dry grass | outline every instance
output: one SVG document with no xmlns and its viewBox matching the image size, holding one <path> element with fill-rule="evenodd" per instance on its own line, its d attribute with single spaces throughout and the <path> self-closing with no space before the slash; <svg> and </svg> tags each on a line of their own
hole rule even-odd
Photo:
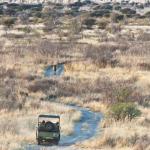
<svg viewBox="0 0 150 150">
<path fill-rule="evenodd" d="M 120 121 L 116 122 L 108 118 L 105 119 L 100 125 L 100 130 L 97 135 L 97 136 L 92 139 L 85 141 L 81 146 L 87 149 L 110 149 L 119 150 L 124 149 L 145 150 L 149 150 L 149 142 L 150 110 L 145 101 L 149 103 L 150 89 L 150 63 L 149 59 L 150 55 L 150 45 L 148 40 L 149 36 L 143 38 L 144 34 L 140 37 L 140 32 L 135 29 L 133 32 L 135 33 L 135 38 L 130 38 L 127 30 L 123 31 L 123 29 L 119 35 L 106 34 L 113 38 L 105 42 L 99 42 L 97 36 L 94 31 L 86 33 L 84 38 L 78 40 L 78 44 L 59 43 L 48 40 L 39 39 L 35 37 L 31 39 L 5 39 L 4 36 L 0 42 L 0 105 L 1 119 L 0 126 L 0 149 L 5 150 L 12 150 L 23 146 L 20 144 L 31 143 L 35 143 L 35 128 L 38 114 L 44 113 L 61 114 L 61 126 L 63 135 L 67 135 L 72 134 L 74 126 L 74 122 L 78 121 L 81 117 L 81 113 L 56 102 L 67 104 L 71 103 L 90 108 L 94 111 L 107 113 L 109 109 L 109 104 L 117 101 L 116 94 L 120 89 L 125 88 L 130 89 L 131 93 L 126 99 L 128 101 L 135 100 L 133 101 L 146 106 L 146 108 L 139 106 L 142 112 L 142 116 L 131 121 L 126 120 L 125 122 Z M 49 79 L 44 77 L 44 68 L 51 64 L 56 64 L 62 62 L 70 62 L 65 65 L 65 72 L 64 77 Z M 53 38 L 52 35 L 44 35 L 45 37 L 49 37 Z M 46 99 L 52 95 L 54 99 Z M 87 128 L 86 123 L 82 128 Z M 80 44 L 83 43 L 91 43 L 89 44 Z"/>
<path fill-rule="evenodd" d="M 74 110 L 69 108 L 69 107 L 59 104 L 46 102 L 37 102 L 41 104 L 39 104 L 39 108 L 36 108 L 36 105 L 32 106 L 33 105 L 32 103 L 34 102 L 28 102 L 24 108 L 23 110 L 14 111 L 10 112 L 2 110 L 1 113 L 0 120 L 1 118 L 0 126 L 1 130 L 0 135 L 1 139 L 0 146 L 1 149 L 10 150 L 17 148 L 22 147 L 22 144 L 29 143 L 35 143 L 35 131 L 37 123 L 37 115 L 42 113 L 57 114 L 61 116 L 61 134 L 64 135 L 68 135 L 73 133 L 74 123 L 75 122 L 80 120 L 81 114 L 80 112 Z"/>
<path fill-rule="evenodd" d="M 92 110 L 96 112 L 102 112 L 106 114 L 108 113 L 108 106 L 105 104 L 101 102 L 100 102 L 92 101 L 94 102 L 89 102 L 84 104 L 84 107 L 90 108 Z"/>
<path fill-rule="evenodd" d="M 112 120 L 106 119 L 102 122 L 100 126 L 104 130 L 103 133 L 94 138 L 89 141 L 88 140 L 84 142 L 83 143 L 83 147 L 90 148 L 95 148 L 99 149 L 104 147 L 108 147 L 108 149 L 125 149 L 127 148 L 137 150 L 145 149 L 148 150 L 149 148 L 150 141 L 149 130 L 150 121 L 149 110 L 148 108 L 141 108 L 143 115 L 135 120 L 131 121 L 126 120 L 125 122 L 119 121 L 120 122 L 116 122 Z"/>
</svg>

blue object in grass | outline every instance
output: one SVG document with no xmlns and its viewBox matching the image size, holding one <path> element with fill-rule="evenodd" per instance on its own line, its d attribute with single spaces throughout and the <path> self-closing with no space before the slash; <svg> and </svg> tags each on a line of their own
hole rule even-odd
<svg viewBox="0 0 150 150">
<path fill-rule="evenodd" d="M 49 66 L 47 67 L 44 72 L 45 77 L 59 76 L 63 74 L 64 72 L 64 64 L 57 64 L 59 65 Z"/>
</svg>

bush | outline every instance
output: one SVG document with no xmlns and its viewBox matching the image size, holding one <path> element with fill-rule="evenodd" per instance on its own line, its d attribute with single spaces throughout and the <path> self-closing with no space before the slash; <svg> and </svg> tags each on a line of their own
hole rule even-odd
<svg viewBox="0 0 150 150">
<path fill-rule="evenodd" d="M 119 11 L 120 9 L 121 11 L 121 6 L 120 5 L 116 5 L 115 7 L 114 5 L 114 9 Z"/>
<path fill-rule="evenodd" d="M 149 11 L 147 12 L 146 12 L 144 16 L 148 17 L 149 19 L 150 15 L 150 11 Z"/>
<path fill-rule="evenodd" d="M 45 25 L 44 30 L 45 32 L 53 30 L 55 27 L 55 22 L 54 24 L 55 20 L 53 17 L 48 17 L 50 18 L 47 18 L 45 23 L 43 24 Z"/>
<path fill-rule="evenodd" d="M 124 15 L 117 13 L 113 13 L 112 12 L 111 17 L 112 22 L 116 23 L 123 20 L 124 19 Z"/>
<path fill-rule="evenodd" d="M 112 81 L 108 78 L 107 77 L 105 78 L 99 78 L 95 81 L 93 89 L 95 93 L 100 93 L 104 95 L 103 98 L 103 102 L 110 104 L 121 103 L 126 103 L 135 102 L 139 104 L 143 104 L 143 102 L 149 100 L 149 98 L 144 98 L 139 90 L 139 88 L 137 87 L 135 87 L 135 82 L 136 84 L 137 78 L 135 77 L 131 78 L 127 80 L 124 80 Z"/>
<path fill-rule="evenodd" d="M 113 8 L 113 6 L 108 4 L 105 4 L 101 6 L 101 9 L 105 9 L 112 10 Z"/>
<path fill-rule="evenodd" d="M 16 19 L 11 17 L 7 17 L 3 19 L 3 25 L 7 27 L 8 28 L 12 27 L 13 25 L 14 24 L 15 24 Z"/>
<path fill-rule="evenodd" d="M 109 23 L 110 22 L 106 19 L 103 19 L 99 21 L 98 24 L 99 29 L 106 29 L 106 27 Z"/>
<path fill-rule="evenodd" d="M 109 16 L 111 12 L 109 9 L 100 9 L 102 10 L 97 10 L 91 13 L 91 17 L 103 17 L 104 16 L 109 17 Z"/>
<path fill-rule="evenodd" d="M 121 11 L 123 14 L 130 15 L 135 15 L 136 13 L 136 11 L 132 9 L 128 8 L 123 8 L 125 9 L 121 9 Z"/>
<path fill-rule="evenodd" d="M 143 62 L 144 63 L 140 63 L 137 65 L 141 68 L 139 69 L 146 70 L 150 70 L 150 64 L 149 63 Z"/>
<path fill-rule="evenodd" d="M 139 40 L 146 41 L 150 41 L 150 33 L 142 33 L 136 38 Z"/>
<path fill-rule="evenodd" d="M 89 59 L 94 63 L 98 65 L 100 67 L 107 67 L 105 66 L 109 65 L 113 67 L 117 64 L 117 60 L 116 59 L 113 55 L 113 53 L 117 50 L 115 49 L 119 49 L 120 48 L 116 45 L 111 45 L 113 44 L 108 45 L 108 44 L 106 45 L 104 44 L 98 47 L 93 47 L 91 46 L 90 48 L 90 46 L 86 49 L 85 54 L 85 58 Z"/>
<path fill-rule="evenodd" d="M 83 23 L 83 24 L 87 26 L 88 29 L 91 29 L 94 24 L 95 26 L 96 20 L 93 18 L 88 18 L 84 20 Z"/>
<path fill-rule="evenodd" d="M 0 77 L 1 79 L 6 77 L 11 78 L 15 78 L 16 76 L 16 72 L 15 71 L 17 70 L 13 69 L 8 69 L 6 70 L 5 68 L 1 67 L 0 70 Z"/>
<path fill-rule="evenodd" d="M 10 110 L 22 109 L 23 105 L 24 104 L 13 100 L 0 100 L 0 110 L 4 110 L 2 109 L 7 110 L 11 111 Z"/>
<path fill-rule="evenodd" d="M 141 115 L 141 113 L 139 109 L 138 109 L 134 103 L 115 103 L 117 104 L 113 104 L 110 109 L 110 116 L 116 120 L 125 120 L 127 117 L 130 121 L 131 120 L 136 117 Z"/>
<path fill-rule="evenodd" d="M 55 87 L 57 85 L 57 81 L 53 80 L 38 80 L 34 82 L 35 83 L 28 86 L 28 90 L 31 92 L 37 92 L 41 91 L 45 92 L 49 90 L 49 88 Z"/>
<path fill-rule="evenodd" d="M 111 33 L 116 33 L 121 31 L 121 25 L 119 24 L 110 24 L 107 26 L 107 30 Z"/>
</svg>

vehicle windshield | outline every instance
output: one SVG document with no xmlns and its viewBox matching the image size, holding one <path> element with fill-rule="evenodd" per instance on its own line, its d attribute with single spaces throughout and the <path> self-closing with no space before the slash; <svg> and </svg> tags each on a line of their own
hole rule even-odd
<svg viewBox="0 0 150 150">
<path fill-rule="evenodd" d="M 49 118 L 43 117 L 39 117 L 39 123 L 41 123 L 43 121 L 48 122 L 49 121 L 53 123 L 59 123 L 59 118 Z"/>
</svg>

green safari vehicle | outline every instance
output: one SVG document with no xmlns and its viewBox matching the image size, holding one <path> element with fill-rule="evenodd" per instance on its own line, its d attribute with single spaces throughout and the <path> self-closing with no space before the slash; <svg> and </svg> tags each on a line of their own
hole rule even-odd
<svg viewBox="0 0 150 150">
<path fill-rule="evenodd" d="M 60 138 L 60 116 L 56 115 L 39 115 L 38 120 L 38 126 L 36 132 L 36 138 L 38 145 L 42 144 L 43 143 L 53 144 L 58 145 Z"/>
</svg>

